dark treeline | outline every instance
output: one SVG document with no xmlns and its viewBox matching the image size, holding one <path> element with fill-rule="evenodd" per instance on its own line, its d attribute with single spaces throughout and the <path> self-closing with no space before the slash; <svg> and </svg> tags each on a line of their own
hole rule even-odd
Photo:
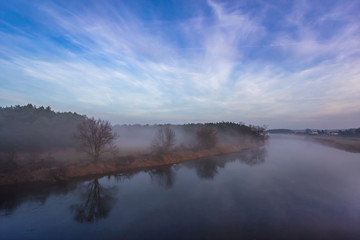
<svg viewBox="0 0 360 240">
<path fill-rule="evenodd" d="M 293 134 L 320 135 L 329 135 L 333 136 L 352 137 L 360 137 L 360 128 L 354 128 L 338 130 L 333 130 L 321 129 L 323 130 L 317 129 L 310 129 L 308 128 L 304 130 L 300 130 L 280 129 L 273 129 L 267 130 L 268 133 L 275 134 Z"/>
<path fill-rule="evenodd" d="M 267 137 L 265 127 L 256 126 L 230 122 L 177 124 L 143 125 L 118 125 L 112 126 L 110 122 L 106 120 L 92 118 L 72 112 L 55 112 L 49 107 L 39 107 L 30 104 L 23 106 L 0 107 L 0 185 L 31 181 L 61 181 L 78 176 L 84 176 L 88 174 L 103 174 L 104 171 L 113 172 L 129 168 L 139 168 L 152 164 L 157 165 L 161 162 L 167 164 L 201 157 L 234 152 L 248 148 L 262 145 Z M 77 210 L 77 219 L 87 221 L 89 213 L 84 212 L 88 205 L 79 204 Z M 92 211 L 98 212 L 99 217 L 107 214 L 107 208 L 102 208 L 102 205 L 90 204 Z M 97 168 L 96 165 L 101 162 L 104 168 Z M 100 195 L 95 191 L 96 199 Z M 160 175 L 161 171 L 152 175 Z"/>
<path fill-rule="evenodd" d="M 238 138 L 239 136 L 248 137 L 252 138 L 252 140 L 263 140 L 266 135 L 265 127 L 256 126 L 252 125 L 245 125 L 245 124 L 241 122 L 237 123 L 231 122 L 226 122 L 222 121 L 224 122 L 211 123 L 199 124 L 189 124 L 181 125 L 186 129 L 194 129 L 198 130 L 199 128 L 206 127 L 214 128 L 219 136 L 234 136 Z"/>
<path fill-rule="evenodd" d="M 244 123 L 222 122 L 216 123 L 194 123 L 179 125 L 166 124 L 158 125 L 116 125 L 109 129 L 114 132 L 117 137 L 114 142 L 117 147 L 128 152 L 135 151 L 151 151 L 151 149 L 156 147 L 157 151 L 162 150 L 164 154 L 175 149 L 189 149 L 193 150 L 200 149 L 209 149 L 219 145 L 223 145 L 230 144 L 234 145 L 239 144 L 245 141 L 255 141 L 264 140 L 266 137 L 265 127 L 246 125 Z M 79 131 L 80 123 L 96 123 L 95 119 L 90 119 L 84 115 L 68 112 L 55 112 L 49 107 L 37 107 L 31 104 L 23 106 L 0 107 L 0 153 L 5 154 L 7 159 L 12 160 L 12 152 L 14 155 L 23 152 L 43 152 L 77 147 L 78 143 L 74 137 Z M 171 136 L 171 139 L 163 140 Z"/>
<path fill-rule="evenodd" d="M 271 130 L 267 130 L 268 133 L 275 134 L 295 134 L 295 131 L 288 129 L 269 129 Z"/>
<path fill-rule="evenodd" d="M 360 128 L 356 128 L 358 129 L 353 129 L 339 130 L 339 135 L 342 136 L 349 136 L 349 137 L 353 136 L 360 137 Z"/>
<path fill-rule="evenodd" d="M 18 152 L 27 151 L 40 151 L 66 148 L 73 147 L 75 143 L 73 137 L 76 127 L 81 121 L 85 119 L 85 116 L 69 112 L 55 112 L 49 107 L 37 107 L 31 104 L 23 106 L 0 107 L 0 151 L 14 151 Z"/>
<path fill-rule="evenodd" d="M 310 129 L 305 129 L 304 132 L 305 134 L 312 135 L 330 135 L 334 136 L 351 137 L 360 137 L 360 128 L 349 128 L 351 129 L 333 130 L 328 130 Z"/>
<path fill-rule="evenodd" d="M 190 151 L 195 151 L 205 149 L 211 149 L 217 147 L 235 147 L 254 142 L 264 141 L 267 137 L 265 127 L 254 126 L 250 125 L 248 126 L 242 123 L 224 122 L 216 123 L 201 123 L 179 124 L 175 125 L 171 124 L 145 125 L 115 125 L 112 130 L 119 136 L 116 140 L 116 144 L 122 153 L 130 152 L 151 153 L 153 158 L 161 160 L 163 155 L 173 152 Z M 171 140 L 165 142 L 167 132 Z"/>
<path fill-rule="evenodd" d="M 171 124 L 139 125 L 141 124 L 127 125 L 114 125 L 113 130 L 120 136 L 117 140 L 119 145 L 128 146 L 136 145 L 140 147 L 148 147 L 150 142 L 153 141 L 159 128 L 168 127 L 175 131 L 176 145 L 184 147 L 195 146 L 197 141 L 196 137 L 200 130 L 206 128 L 211 128 L 215 130 L 217 140 L 221 143 L 237 143 L 238 141 L 257 140 L 264 140 L 266 137 L 266 131 L 265 127 L 246 125 L 244 123 L 224 122 L 220 122 L 216 123 L 197 123 L 181 124 L 175 125 Z"/>
</svg>

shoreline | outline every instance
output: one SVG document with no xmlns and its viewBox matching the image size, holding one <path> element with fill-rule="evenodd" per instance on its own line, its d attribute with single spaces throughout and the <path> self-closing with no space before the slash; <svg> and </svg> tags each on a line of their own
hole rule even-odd
<svg viewBox="0 0 360 240">
<path fill-rule="evenodd" d="M 338 137 L 318 136 L 312 138 L 314 141 L 327 146 L 353 153 L 360 153 L 360 138 L 354 138 Z"/>
<path fill-rule="evenodd" d="M 107 158 L 97 163 L 94 163 L 88 160 L 77 161 L 71 164 L 64 162 L 55 162 L 49 166 L 38 164 L 40 166 L 24 166 L 6 173 L 0 173 L 0 186 L 34 183 L 49 183 L 64 182 L 81 178 L 88 178 L 96 176 L 103 176 L 130 171 L 137 171 L 154 167 L 176 164 L 197 159 L 222 155 L 245 151 L 263 146 L 266 142 L 257 142 L 245 143 L 239 146 L 220 146 L 210 150 L 186 151 L 176 151 L 170 154 L 162 156 L 162 160 L 156 160 L 149 155 L 151 154 L 144 154 L 136 156 L 129 155 L 127 156 Z"/>
</svg>

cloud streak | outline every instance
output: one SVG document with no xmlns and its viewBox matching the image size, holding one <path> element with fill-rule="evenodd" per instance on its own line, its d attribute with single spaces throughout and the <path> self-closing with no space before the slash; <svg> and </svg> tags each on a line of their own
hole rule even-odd
<svg viewBox="0 0 360 240">
<path fill-rule="evenodd" d="M 354 9 L 358 4 L 354 2 L 344 4 L 337 2 L 325 8 L 315 7 L 316 3 L 295 1 L 289 12 L 277 5 L 261 5 L 254 10 L 246 5 L 233 6 L 230 2 L 207 1 L 202 3 L 200 10 L 183 13 L 172 19 L 163 19 L 161 14 L 165 9 L 148 16 L 142 8 L 129 6 L 112 2 L 98 3 L 82 3 L 75 6 L 59 5 L 54 2 L 28 6 L 42 13 L 41 20 L 47 20 L 51 25 L 39 25 L 34 32 L 28 31 L 19 23 L 2 18 L 7 27 L 0 29 L 0 58 L 3 70 L 8 75 L 0 77 L 2 94 L 0 101 L 4 104 L 22 104 L 22 100 L 44 105 L 52 104 L 60 110 L 70 105 L 71 110 L 102 116 L 109 116 L 113 122 L 124 123 L 123 119 L 132 122 L 142 122 L 235 121 L 245 121 L 258 124 L 268 124 L 272 127 L 300 127 L 298 119 L 319 128 L 317 119 L 333 118 L 333 127 L 339 127 L 343 124 L 358 124 L 355 119 L 360 109 L 360 33 L 359 16 Z M 26 90 L 21 84 L 27 81 L 33 86 Z M 27 17 L 36 23 L 39 19 L 39 15 Z M 273 11 L 281 13 L 272 18 Z M 344 116 L 351 118 L 342 123 Z"/>
</svg>

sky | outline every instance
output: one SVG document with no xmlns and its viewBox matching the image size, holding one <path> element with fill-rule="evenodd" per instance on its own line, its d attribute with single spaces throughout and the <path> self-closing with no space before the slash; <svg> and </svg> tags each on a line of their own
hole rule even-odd
<svg viewBox="0 0 360 240">
<path fill-rule="evenodd" d="M 31 103 L 37 106 L 49 106 L 56 111 L 69 111 L 109 120 L 115 124 L 177 123 L 229 121 L 268 126 L 268 128 L 290 128 L 294 129 L 315 128 L 322 129 L 360 127 L 360 1 L 339 0 L 285 1 L 246 0 L 242 1 L 192 0 L 171 0 L 155 1 L 139 0 L 117 1 L 36 1 L 0 0 L 0 106 L 22 105 Z"/>
</svg>

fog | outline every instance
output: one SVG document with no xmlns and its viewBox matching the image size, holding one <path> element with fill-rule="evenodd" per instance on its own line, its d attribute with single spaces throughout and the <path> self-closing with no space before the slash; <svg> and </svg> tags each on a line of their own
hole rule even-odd
<svg viewBox="0 0 360 240">
<path fill-rule="evenodd" d="M 88 117 L 75 113 L 66 112 L 60 113 L 52 111 L 50 107 L 37 107 L 29 104 L 25 106 L 18 106 L 1 108 L 0 117 L 0 152 L 9 155 L 21 152 L 32 152 L 32 153 L 72 148 L 76 148 L 77 144 L 74 138 L 74 134 L 78 132 L 77 125 Z M 171 124 L 157 125 L 117 125 L 113 126 L 113 130 L 118 136 L 114 143 L 118 147 L 120 151 L 129 152 L 139 151 L 144 152 L 150 151 L 151 146 L 156 139 L 160 128 L 168 127 L 175 132 L 175 146 L 187 149 L 197 147 L 196 133 L 203 127 L 210 127 L 216 130 L 218 145 L 231 144 L 235 144 L 257 138 L 262 133 L 260 128 L 246 125 L 241 123 L 240 124 L 220 122 L 222 123 L 197 124 L 169 125 Z"/>
<path fill-rule="evenodd" d="M 243 143 L 249 142 L 257 140 L 258 136 L 252 132 L 251 127 L 241 124 L 228 123 L 206 124 L 196 123 L 198 124 L 170 125 L 171 124 L 158 125 L 114 125 L 113 130 L 118 136 L 115 143 L 119 150 L 125 152 L 150 152 L 153 143 L 157 140 L 159 129 L 167 127 L 174 131 L 175 135 L 175 144 L 174 148 L 186 150 L 187 149 L 195 149 L 199 147 L 197 136 L 197 132 L 204 127 L 212 127 L 216 130 L 217 146 L 237 146 Z"/>
</svg>

